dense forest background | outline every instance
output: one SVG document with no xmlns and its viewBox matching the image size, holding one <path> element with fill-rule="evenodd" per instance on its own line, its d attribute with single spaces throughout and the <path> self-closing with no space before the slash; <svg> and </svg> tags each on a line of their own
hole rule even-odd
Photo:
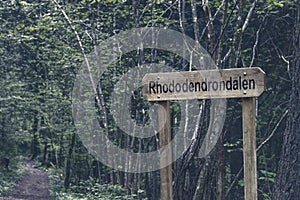
<svg viewBox="0 0 300 200">
<path fill-rule="evenodd" d="M 86 56 L 102 41 L 122 31 L 140 27 L 163 27 L 181 32 L 191 37 L 208 51 L 220 69 L 248 67 L 261 67 L 266 73 L 266 91 L 257 100 L 257 143 L 258 199 L 296 199 L 299 194 L 299 140 L 300 136 L 299 131 L 299 26 L 299 2 L 288 0 L 234 0 L 168 0 L 76 0 L 72 1 L 50 0 L 1 0 L 0 5 L 0 159 L 6 158 L 10 160 L 11 176 L 17 177 L 21 155 L 35 160 L 48 171 L 53 196 L 58 199 L 74 199 L 82 197 L 89 199 L 145 199 L 158 200 L 160 195 L 160 178 L 159 171 L 144 173 L 125 173 L 107 167 L 93 157 L 82 144 L 73 122 L 72 113 L 72 91 L 75 78 Z M 229 99 L 227 103 L 227 111 L 225 125 L 216 147 L 206 158 L 198 158 L 199 150 L 203 137 L 193 137 L 195 146 L 188 151 L 173 164 L 173 177 L 174 199 L 182 200 L 201 199 L 229 199 L 234 200 L 243 199 L 244 188 L 243 173 L 241 99 Z M 101 84 L 104 102 L 108 99 L 114 83 L 114 75 L 120 75 L 133 66 L 152 62 L 163 63 L 181 71 L 189 70 L 188 62 L 170 53 L 153 49 L 137 49 L 136 51 L 122 55 L 118 61 L 112 64 Z M 124 135 L 111 120 L 108 104 L 103 104 L 108 112 L 99 112 L 99 116 L 106 119 L 108 124 L 107 133 L 111 135 L 110 139 L 125 149 L 137 149 L 141 146 L 150 149 L 157 146 L 157 140 L 153 138 L 147 141 Z M 199 101 L 200 114 L 197 134 L 206 133 L 209 121 L 210 100 Z M 134 94 L 132 98 L 132 118 L 139 121 L 143 118 L 141 110 L 146 108 L 146 103 Z M 1 168 L 0 194 L 4 194 L 11 187 Z M 175 117 L 178 113 L 178 105 L 174 101 L 171 106 L 172 124 L 176 126 Z M 294 173 L 284 172 L 291 168 Z M 288 196 L 280 196 L 280 192 Z"/>
</svg>

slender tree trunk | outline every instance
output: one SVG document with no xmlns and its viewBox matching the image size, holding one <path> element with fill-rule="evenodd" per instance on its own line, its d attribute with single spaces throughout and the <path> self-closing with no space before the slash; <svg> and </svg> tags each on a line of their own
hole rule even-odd
<svg viewBox="0 0 300 200">
<path fill-rule="evenodd" d="M 42 159 L 43 164 L 47 164 L 48 160 L 47 162 L 48 158 L 47 160 L 48 149 L 48 145 L 46 137 L 45 140 L 44 138 L 45 142 L 43 142 L 44 147 L 43 152 L 43 161 Z"/>
<path fill-rule="evenodd" d="M 60 137 L 59 146 L 60 146 L 58 154 L 58 163 L 57 161 L 58 168 L 61 168 L 63 166 L 64 158 L 64 144 L 63 146 L 64 138 L 62 134 Z"/>
<path fill-rule="evenodd" d="M 39 140 L 38 125 L 39 121 L 38 116 L 36 111 L 35 113 L 34 120 L 32 129 L 33 133 L 33 138 L 31 144 L 31 152 L 32 156 L 31 159 L 34 159 L 39 155 L 40 151 L 39 144 Z"/>
<path fill-rule="evenodd" d="M 216 177 L 217 181 L 216 182 L 217 186 L 216 191 L 217 189 L 217 195 L 216 193 L 217 199 L 218 200 L 224 200 L 225 198 L 225 168 L 224 153 L 223 138 L 221 135 L 217 144 L 217 156 Z"/>
<path fill-rule="evenodd" d="M 74 150 L 76 136 L 75 131 L 73 133 L 71 142 L 68 154 L 66 166 L 66 172 L 64 184 L 65 188 L 69 188 L 68 187 L 70 183 L 71 167 L 71 160 L 73 152 L 73 148 Z"/>
<path fill-rule="evenodd" d="M 277 176 L 275 183 L 274 191 L 272 199 L 277 200 L 294 200 L 299 199 L 300 193 L 300 130 L 300 4 L 295 1 L 296 9 L 296 17 L 294 39 L 294 59 L 292 65 L 291 73 L 292 85 L 292 89 L 290 99 L 288 120 L 284 136 L 283 146 Z"/>
</svg>

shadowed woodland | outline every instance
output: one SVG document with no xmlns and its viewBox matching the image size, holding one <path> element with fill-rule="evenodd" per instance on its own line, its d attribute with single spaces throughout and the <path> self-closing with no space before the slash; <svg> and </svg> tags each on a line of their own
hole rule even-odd
<svg viewBox="0 0 300 200">
<path fill-rule="evenodd" d="M 0 5 L 0 166 L 0 196 L 8 196 L 15 192 L 19 182 L 27 178 L 29 171 L 25 164 L 36 167 L 30 169 L 47 176 L 42 182 L 49 187 L 49 195 L 54 199 L 144 199 L 155 200 L 160 199 L 160 171 L 141 173 L 128 173 L 112 169 L 98 161 L 84 146 L 74 125 L 72 109 L 72 91 L 76 76 L 86 59 L 102 41 L 123 31 L 141 27 L 161 27 L 178 31 L 192 38 L 208 52 L 219 69 L 261 67 L 266 73 L 266 91 L 257 99 L 256 118 L 258 199 L 267 200 L 296 200 L 300 195 L 300 41 L 300 6 L 297 0 L 201 0 L 76 0 L 72 1 L 64 0 L 1 0 Z M 181 134 L 192 144 L 172 166 L 173 180 L 173 200 L 244 200 L 242 118 L 241 99 L 228 99 L 225 124 L 217 144 L 206 158 L 199 157 L 201 144 L 210 123 L 210 100 L 198 100 L 196 109 L 199 114 L 194 131 L 196 136 L 189 135 L 184 130 Z M 139 152 L 152 151 L 158 149 L 158 137 L 143 139 L 128 135 L 117 126 L 110 110 L 110 96 L 119 78 L 133 67 L 149 63 L 163 64 L 178 71 L 188 71 L 194 69 L 190 62 L 170 52 L 157 49 L 144 49 L 141 41 L 141 46 L 132 52 L 121 54 L 116 61 L 111 63 L 99 81 L 95 98 L 95 107 L 100 125 L 113 143 L 125 150 Z M 131 107 L 129 120 L 133 120 L 140 124 L 145 124 L 149 118 L 149 103 L 142 98 L 139 91 L 135 91 L 128 97 Z M 178 127 L 178 121 L 188 121 L 190 116 L 181 116 L 180 111 L 185 108 L 177 101 L 171 101 L 171 133 Z M 24 162 L 24 157 L 31 159 Z"/>
</svg>

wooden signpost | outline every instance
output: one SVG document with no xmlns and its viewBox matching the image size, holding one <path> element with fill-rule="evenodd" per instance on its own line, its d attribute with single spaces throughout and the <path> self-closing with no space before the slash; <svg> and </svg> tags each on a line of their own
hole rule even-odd
<svg viewBox="0 0 300 200">
<path fill-rule="evenodd" d="M 207 70 L 187 72 L 155 73 L 150 73 L 145 75 L 142 82 L 143 87 L 142 92 L 143 96 L 149 101 L 157 101 L 161 107 L 158 113 L 158 119 L 161 124 L 162 129 L 159 134 L 160 142 L 160 149 L 170 143 L 171 135 L 169 104 L 170 100 L 204 99 L 223 98 L 243 98 L 242 106 L 243 114 L 243 150 L 244 164 L 245 200 L 257 200 L 257 181 L 256 146 L 256 134 L 255 111 L 256 103 L 255 98 L 261 95 L 265 89 L 265 81 L 264 83 L 265 73 L 259 68 L 235 68 L 237 69 L 213 70 Z M 162 168 L 160 172 L 161 178 L 161 200 L 172 200 L 172 167 L 171 165 Z M 168 150 L 169 154 L 165 154 L 160 159 L 161 166 L 165 166 L 164 163 L 171 163 L 168 161 L 172 160 L 172 153 Z"/>
</svg>

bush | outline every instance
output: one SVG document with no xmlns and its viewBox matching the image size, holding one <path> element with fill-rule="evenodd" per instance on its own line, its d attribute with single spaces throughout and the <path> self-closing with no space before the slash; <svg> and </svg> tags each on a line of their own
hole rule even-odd
<svg viewBox="0 0 300 200">
<path fill-rule="evenodd" d="M 138 200 L 137 195 L 128 195 L 126 190 L 119 185 L 103 184 L 99 184 L 95 179 L 91 178 L 88 180 L 80 182 L 80 184 L 71 186 L 69 189 L 65 189 L 63 185 L 63 171 L 58 169 L 50 169 L 48 172 L 49 176 L 50 186 L 50 193 L 53 198 L 60 200 L 117 200 Z M 143 193 L 143 190 L 138 192 Z"/>
<path fill-rule="evenodd" d="M 18 182 L 26 172 L 27 170 L 23 167 L 22 166 L 21 158 L 17 157 L 14 158 L 10 160 L 9 170 L 3 169 L 1 167 L 0 172 L 0 196 L 3 196 L 8 193 L 12 191 L 16 184 L 16 182 Z"/>
</svg>

